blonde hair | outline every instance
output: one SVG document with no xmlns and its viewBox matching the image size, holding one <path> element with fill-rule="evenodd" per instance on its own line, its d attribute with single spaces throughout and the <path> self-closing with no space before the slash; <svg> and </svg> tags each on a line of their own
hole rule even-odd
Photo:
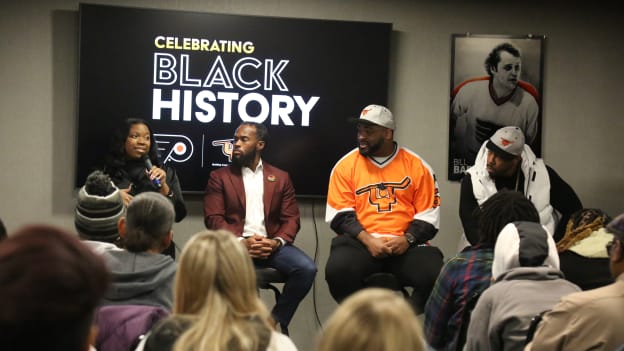
<svg viewBox="0 0 624 351">
<path fill-rule="evenodd" d="M 317 351 L 383 351 L 400 350 L 425 351 L 422 327 L 412 309 L 403 297 L 390 290 L 378 288 L 367 288 L 359 291 L 347 298 L 334 312 L 327 322 L 324 331 L 319 335 Z"/>
<path fill-rule="evenodd" d="M 262 324 L 261 328 L 270 333 L 268 321 L 268 312 L 256 293 L 256 276 L 252 261 L 245 249 L 232 233 L 225 230 L 207 230 L 194 235 L 185 246 L 180 257 L 175 283 L 173 313 L 179 315 L 190 315 L 195 317 L 192 326 L 177 339 L 173 351 L 205 350 L 210 351 L 233 349 L 240 350 L 258 350 L 264 343 L 258 330 L 258 321 Z"/>
</svg>

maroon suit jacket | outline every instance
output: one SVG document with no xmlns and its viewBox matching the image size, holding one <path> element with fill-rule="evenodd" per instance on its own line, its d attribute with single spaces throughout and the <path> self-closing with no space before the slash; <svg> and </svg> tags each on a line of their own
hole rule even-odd
<svg viewBox="0 0 624 351">
<path fill-rule="evenodd" d="M 204 199 L 204 206 L 205 226 L 209 229 L 226 229 L 238 236 L 242 235 L 246 213 L 245 208 L 246 201 L 241 168 L 231 165 L 211 172 L 206 188 Z M 288 173 L 270 165 L 263 161 L 264 207 L 265 225 L 269 238 L 280 237 L 289 243 L 293 242 L 300 227 L 300 214 L 296 201 L 294 188 Z"/>
</svg>

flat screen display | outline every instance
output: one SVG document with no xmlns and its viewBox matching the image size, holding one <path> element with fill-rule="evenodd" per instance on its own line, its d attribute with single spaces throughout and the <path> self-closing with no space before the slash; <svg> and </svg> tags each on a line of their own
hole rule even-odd
<svg viewBox="0 0 624 351">
<path fill-rule="evenodd" d="M 254 121 L 267 125 L 270 136 L 262 159 L 290 173 L 298 196 L 325 196 L 330 172 L 337 160 L 356 145 L 356 129 L 347 119 L 358 116 L 361 109 L 371 103 L 386 104 L 387 98 L 391 23 L 377 23 L 233 15 L 81 4 L 79 14 L 79 81 L 76 186 L 81 186 L 89 173 L 101 165 L 108 150 L 115 130 L 128 118 L 143 118 L 151 124 L 162 161 L 176 169 L 184 193 L 203 193 L 210 171 L 230 164 L 233 133 L 242 121 Z"/>
</svg>

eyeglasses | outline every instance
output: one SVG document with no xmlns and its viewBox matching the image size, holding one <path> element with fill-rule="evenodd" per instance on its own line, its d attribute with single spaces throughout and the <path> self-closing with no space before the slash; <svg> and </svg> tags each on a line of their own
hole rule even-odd
<svg viewBox="0 0 624 351">
<path fill-rule="evenodd" d="M 614 239 L 605 245 L 608 256 L 611 256 L 612 249 L 615 243 L 616 239 Z"/>
</svg>

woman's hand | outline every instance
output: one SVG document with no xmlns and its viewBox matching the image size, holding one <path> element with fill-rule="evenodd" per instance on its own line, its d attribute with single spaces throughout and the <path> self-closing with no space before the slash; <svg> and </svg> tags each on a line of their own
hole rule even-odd
<svg viewBox="0 0 624 351">
<path fill-rule="evenodd" d="M 120 195 L 122 199 L 123 203 L 125 207 L 129 207 L 128 206 L 133 197 L 130 193 L 132 186 L 132 184 L 130 184 L 127 188 L 123 189 L 120 189 Z"/>
<path fill-rule="evenodd" d="M 162 189 L 166 187 L 167 193 L 169 189 L 167 182 L 166 184 L 166 173 L 164 169 L 156 167 L 157 166 L 152 166 L 152 167 L 149 171 L 145 170 L 150 180 L 153 181 L 154 179 L 158 179 L 161 185 L 161 191 L 162 193 Z"/>
<path fill-rule="evenodd" d="M 151 181 L 155 180 L 153 179 L 158 179 L 161 185 L 159 192 L 160 193 L 165 196 L 170 196 L 170 192 L 171 190 L 166 180 L 166 173 L 164 169 L 156 167 L 157 166 L 152 166 L 151 170 L 148 173 L 147 169 L 146 171 Z"/>
</svg>

